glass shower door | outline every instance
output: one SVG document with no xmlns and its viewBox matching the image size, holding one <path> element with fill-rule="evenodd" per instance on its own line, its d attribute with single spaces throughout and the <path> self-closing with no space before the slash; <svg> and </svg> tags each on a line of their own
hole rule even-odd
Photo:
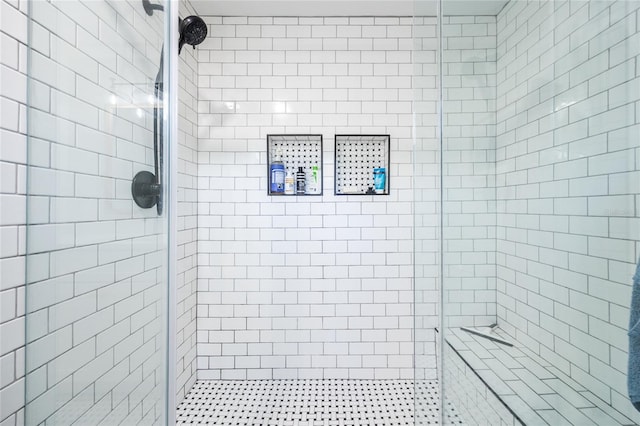
<svg viewBox="0 0 640 426">
<path fill-rule="evenodd" d="M 167 145 L 166 121 L 160 113 L 168 104 L 161 96 L 166 77 L 160 70 L 161 62 L 168 70 L 169 52 L 163 54 L 170 10 L 145 9 L 139 0 L 103 0 L 87 2 L 73 1 L 29 1 L 29 58 L 28 151 L 27 180 L 28 194 L 26 318 L 26 425 L 166 424 L 167 409 L 168 203 L 164 202 L 164 212 L 156 207 L 167 187 L 167 161 L 162 161 L 162 151 Z M 131 188 L 144 195 L 134 201 Z"/>
<path fill-rule="evenodd" d="M 639 424 L 640 416 L 627 397 L 628 330 L 632 279 L 639 254 L 638 205 L 640 190 L 640 67 L 639 1 L 477 1 L 472 8 L 462 8 L 457 0 L 442 0 L 443 158 L 443 283 L 443 395 L 447 410 L 453 408 L 466 424 L 590 425 Z"/>
<path fill-rule="evenodd" d="M 438 137 L 438 115 L 439 59 L 437 54 L 439 33 L 436 2 L 428 0 L 414 0 L 413 38 L 414 45 L 413 60 L 414 149 L 413 153 L 414 245 L 414 424 L 419 425 L 432 424 L 439 420 L 439 382 L 437 363 L 437 338 L 439 305 L 438 290 L 440 283 L 440 260 L 439 255 L 441 235 L 439 225 L 440 176 L 440 145 Z"/>
</svg>

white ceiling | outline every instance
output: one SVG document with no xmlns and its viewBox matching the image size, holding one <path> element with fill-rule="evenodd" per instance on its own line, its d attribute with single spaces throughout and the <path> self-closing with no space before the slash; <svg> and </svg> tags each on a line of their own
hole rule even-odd
<svg viewBox="0 0 640 426">
<path fill-rule="evenodd" d="M 432 0 L 190 0 L 199 15 L 220 16 L 415 16 L 435 16 L 437 12 L 437 0 Z M 496 15 L 504 6 L 508 0 L 443 0 L 443 11 L 445 15 Z"/>
</svg>

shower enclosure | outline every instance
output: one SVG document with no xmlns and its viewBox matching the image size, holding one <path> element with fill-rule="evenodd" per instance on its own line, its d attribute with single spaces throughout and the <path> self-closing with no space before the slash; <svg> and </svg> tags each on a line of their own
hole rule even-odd
<svg viewBox="0 0 640 426">
<path fill-rule="evenodd" d="M 304 395 L 315 392 L 304 408 L 336 400 L 335 413 L 344 414 L 348 397 L 366 392 L 398 406 L 398 424 L 535 425 L 640 425 L 626 391 L 631 280 L 640 251 L 640 6 L 639 0 L 422 0 L 374 3 L 368 11 L 362 2 L 292 2 L 280 10 L 281 2 L 108 0 L 3 2 L 3 10 L 28 15 L 28 50 L 14 49 L 17 64 L 27 58 L 28 96 L 0 124 L 15 116 L 15 134 L 27 120 L 28 154 L 26 165 L 15 162 L 16 189 L 26 181 L 27 217 L 15 225 L 16 259 L 26 253 L 26 286 L 3 271 L 1 293 L 16 297 L 15 319 L 8 321 L 3 297 L 3 337 L 24 306 L 26 344 L 2 350 L 2 404 L 27 425 L 176 424 L 176 404 L 204 393 L 220 402 L 251 395 L 246 411 L 271 400 L 262 391 L 278 394 L 270 408 L 294 408 Z M 269 134 L 321 135 L 323 192 L 319 197 L 267 196 L 265 140 Z M 389 135 L 389 194 L 334 195 L 334 135 Z M 24 404 L 4 396 L 21 393 L 24 381 Z M 2 67 L 21 69 L 5 56 Z"/>
<path fill-rule="evenodd" d="M 25 424 L 164 424 L 173 417 L 173 410 L 168 410 L 174 375 L 169 367 L 169 319 L 173 268 L 169 262 L 173 196 L 170 168 L 175 152 L 168 142 L 174 125 L 156 111 L 173 111 L 169 96 L 162 97 L 162 88 L 172 85 L 169 63 L 177 50 L 177 42 L 166 36 L 175 29 L 172 20 L 178 20 L 169 4 L 146 12 L 142 2 L 101 0 L 86 3 L 74 1 L 29 1 L 28 98 L 28 136 L 26 263 L 26 349 Z"/>
<path fill-rule="evenodd" d="M 454 405 L 467 424 L 551 424 L 596 425 L 639 424 L 640 417 L 627 397 L 627 335 L 632 276 L 639 256 L 638 199 L 640 176 L 640 134 L 639 1 L 524 1 L 494 2 L 495 12 L 459 16 L 459 2 L 444 0 L 441 18 L 442 138 L 441 190 L 442 226 L 442 334 L 442 374 L 444 402 Z"/>
</svg>

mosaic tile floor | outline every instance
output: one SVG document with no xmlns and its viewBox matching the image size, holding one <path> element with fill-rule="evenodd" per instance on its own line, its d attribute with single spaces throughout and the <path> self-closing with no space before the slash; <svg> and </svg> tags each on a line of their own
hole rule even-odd
<svg viewBox="0 0 640 426">
<path fill-rule="evenodd" d="M 239 425 L 268 426 L 414 426 L 414 382 L 410 380 L 337 380 L 260 380 L 198 381 L 178 408 L 177 425 L 203 424 L 233 426 Z M 438 385 L 436 381 L 420 381 L 417 386 L 416 406 L 418 410 L 418 418 L 421 425 L 439 425 L 439 408 Z M 462 425 L 453 407 L 446 408 L 446 424 Z"/>
</svg>

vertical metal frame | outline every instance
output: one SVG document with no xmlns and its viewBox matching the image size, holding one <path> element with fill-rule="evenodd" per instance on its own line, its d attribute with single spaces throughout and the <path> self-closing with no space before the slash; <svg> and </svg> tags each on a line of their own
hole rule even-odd
<svg viewBox="0 0 640 426">
<path fill-rule="evenodd" d="M 167 215 L 168 224 L 167 229 L 167 263 L 168 267 L 167 276 L 167 363 L 166 378 L 167 382 L 166 411 L 165 419 L 167 425 L 176 425 L 176 419 L 177 353 L 176 338 L 176 311 L 177 245 L 177 217 L 178 207 L 177 203 L 178 179 L 177 172 L 178 132 L 178 34 L 179 0 L 165 0 L 165 53 L 164 57 L 166 69 L 164 85 L 169 88 L 163 106 L 168 113 L 164 115 L 165 119 L 165 134 L 169 136 L 165 141 L 166 146 L 167 182 L 165 193 L 168 208 Z"/>
<path fill-rule="evenodd" d="M 442 82 L 443 76 L 443 51 L 444 47 L 442 34 L 443 16 L 442 0 L 437 0 L 436 5 L 436 26 L 437 48 L 436 60 L 437 62 L 437 77 L 436 81 L 437 87 L 437 128 L 439 132 L 438 138 L 439 142 L 439 152 L 437 157 L 439 162 L 439 205 L 440 209 L 439 220 L 439 249 L 438 258 L 439 264 L 438 272 L 440 277 L 439 284 L 439 308 L 438 312 L 439 320 L 439 331 L 436 338 L 436 354 L 440 362 L 436 361 L 436 365 L 440 398 L 439 403 L 440 423 L 445 425 L 445 408 L 444 357 L 445 331 L 444 320 L 445 316 L 444 311 L 445 307 L 444 286 L 444 238 L 443 234 L 444 226 L 444 209 L 443 200 L 444 186 L 443 151 L 444 147 L 443 92 L 443 86 Z"/>
</svg>

